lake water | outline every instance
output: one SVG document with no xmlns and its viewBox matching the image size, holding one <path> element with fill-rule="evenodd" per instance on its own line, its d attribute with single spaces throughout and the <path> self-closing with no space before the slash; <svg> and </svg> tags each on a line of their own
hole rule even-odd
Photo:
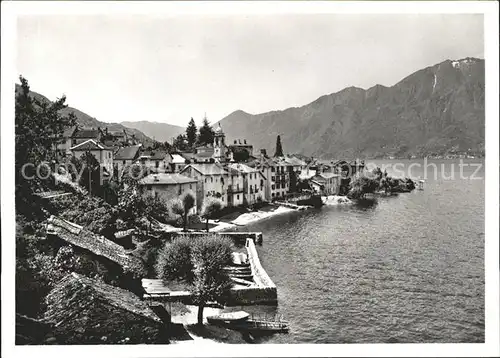
<svg viewBox="0 0 500 358">
<path fill-rule="evenodd" d="M 247 311 L 283 314 L 290 323 L 290 334 L 278 334 L 257 340 L 263 343 L 374 343 L 401 342 L 484 342 L 484 164 L 482 160 L 466 160 L 466 162 L 483 164 L 476 176 L 483 179 L 471 179 L 476 167 L 465 167 L 461 178 L 457 160 L 434 161 L 438 169 L 428 168 L 424 190 L 379 199 L 371 204 L 339 207 L 330 207 L 286 214 L 255 223 L 240 230 L 263 231 L 264 243 L 257 247 L 262 264 L 278 288 L 279 307 L 244 307 Z M 414 167 L 411 176 L 424 178 L 424 169 Z M 407 168 L 412 162 L 402 161 Z M 375 161 L 379 165 L 392 162 Z"/>
</svg>

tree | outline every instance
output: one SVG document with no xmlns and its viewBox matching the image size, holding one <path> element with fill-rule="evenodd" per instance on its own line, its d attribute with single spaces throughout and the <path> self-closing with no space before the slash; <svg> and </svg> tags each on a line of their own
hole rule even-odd
<svg viewBox="0 0 500 358">
<path fill-rule="evenodd" d="M 237 147 L 232 149 L 233 153 L 233 159 L 237 162 L 245 162 L 249 159 L 250 155 L 250 154 L 246 149 L 242 148 L 237 148 Z"/>
<path fill-rule="evenodd" d="M 197 135 L 197 128 L 193 118 L 191 118 L 186 129 L 186 134 L 187 144 L 189 148 L 193 148 L 196 143 Z"/>
<path fill-rule="evenodd" d="M 196 238 L 177 238 L 172 243 L 167 243 L 159 253 L 156 268 L 157 273 L 160 278 L 166 281 L 176 279 L 185 281 L 191 285 L 191 290 L 193 302 L 198 305 L 198 324 L 203 324 L 203 310 L 207 303 L 211 302 L 226 303 L 227 298 L 232 284 L 228 276 L 223 269 L 231 260 L 231 255 L 233 250 L 232 243 L 229 238 L 216 235 L 208 235 Z"/>
<path fill-rule="evenodd" d="M 383 177 L 384 173 L 382 171 L 379 167 L 376 167 L 376 168 L 372 170 L 372 175 L 373 175 L 379 180 Z"/>
<path fill-rule="evenodd" d="M 37 97 L 30 92 L 30 88 L 26 79 L 20 76 L 21 84 L 15 101 L 15 188 L 16 210 L 29 216 L 33 214 L 32 204 L 33 200 L 32 195 L 35 190 L 46 184 L 36 174 L 35 168 L 44 161 L 56 160 L 55 144 L 59 143 L 62 139 L 64 129 L 77 123 L 73 112 L 66 116 L 61 115 L 61 110 L 67 108 L 65 95 L 53 102 Z M 24 174 L 22 168 L 25 168 Z M 33 165 L 25 167 L 25 165 Z"/>
<path fill-rule="evenodd" d="M 116 221 L 119 216 L 119 210 L 105 202 L 100 198 L 93 196 L 85 196 L 82 200 L 70 198 L 71 202 L 66 203 L 66 209 L 61 209 L 59 215 L 63 218 L 69 221 L 83 226 L 89 230 L 104 236 L 110 239 L 114 239 L 114 234 L 116 230 Z"/>
<path fill-rule="evenodd" d="M 209 231 L 209 225 L 208 220 L 213 218 L 217 216 L 220 212 L 222 209 L 223 205 L 222 201 L 219 200 L 215 198 L 206 198 L 204 201 L 204 205 L 202 211 L 202 216 L 205 217 L 206 221 L 206 228 L 207 234 Z"/>
<path fill-rule="evenodd" d="M 157 261 L 155 266 L 155 270 L 159 278 L 160 278 L 166 281 L 173 280 L 182 280 L 192 284 L 194 279 L 193 266 L 191 259 L 191 238 L 180 236 L 172 241 L 171 243 L 166 244 L 164 248 L 158 252 Z"/>
<path fill-rule="evenodd" d="M 187 232 L 188 222 L 188 217 L 190 210 L 194 207 L 195 203 L 195 196 L 190 192 L 185 192 L 179 199 L 175 199 L 172 201 L 170 206 L 173 213 L 182 217 L 183 221 L 183 230 Z"/>
<path fill-rule="evenodd" d="M 186 138 L 183 134 L 179 134 L 174 140 L 173 144 L 173 148 L 178 151 L 184 151 L 188 150 L 188 143 Z"/>
<path fill-rule="evenodd" d="M 379 187 L 379 181 L 374 178 L 370 178 L 363 175 L 358 177 L 351 182 L 351 188 L 348 193 L 347 197 L 354 199 L 359 199 L 364 198 L 366 193 L 374 193 Z"/>
<path fill-rule="evenodd" d="M 79 179 L 79 185 L 88 190 L 89 194 L 94 195 L 98 195 L 100 191 L 101 183 L 101 168 L 100 164 L 95 157 L 91 152 L 86 152 L 80 159 L 80 161 L 83 166 L 83 171 L 81 176 Z"/>
<path fill-rule="evenodd" d="M 203 120 L 202 126 L 199 128 L 198 143 L 200 145 L 209 145 L 213 144 L 214 138 L 214 131 L 211 126 L 206 117 Z"/>
<path fill-rule="evenodd" d="M 133 163 L 135 164 L 127 165 L 122 171 L 120 180 L 122 185 L 129 187 L 137 188 L 139 181 L 150 174 L 154 172 L 154 169 L 148 167 L 144 165 L 137 163 Z"/>
<path fill-rule="evenodd" d="M 280 135 L 277 136 L 276 145 L 276 150 L 274 156 L 275 157 L 280 157 L 284 156 L 282 147 Z"/>
</svg>

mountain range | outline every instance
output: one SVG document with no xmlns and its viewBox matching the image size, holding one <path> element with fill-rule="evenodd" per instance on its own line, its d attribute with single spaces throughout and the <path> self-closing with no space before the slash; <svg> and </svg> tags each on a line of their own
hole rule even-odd
<svg viewBox="0 0 500 358">
<path fill-rule="evenodd" d="M 136 129 L 142 132 L 146 135 L 158 141 L 163 142 L 167 141 L 172 144 L 173 139 L 180 134 L 185 132 L 186 128 L 178 126 L 165 123 L 154 122 L 144 121 L 139 121 L 129 122 L 125 121 L 120 123 L 127 127 Z"/>
<path fill-rule="evenodd" d="M 93 117 L 85 113 L 78 109 L 69 106 L 59 112 L 63 115 L 67 115 L 72 112 L 75 114 L 78 125 L 82 127 L 89 128 L 103 128 L 107 127 L 111 131 L 122 131 L 126 129 L 127 133 L 134 134 L 137 139 L 146 147 L 153 145 L 153 140 L 142 132 L 132 127 L 128 127 L 118 123 L 108 123 L 100 121 Z M 48 98 L 30 89 L 30 96 L 37 99 L 42 102 L 51 102 Z M 16 96 L 19 91 L 20 91 L 21 87 L 19 84 L 16 84 L 15 89 Z"/>
<path fill-rule="evenodd" d="M 368 89 L 349 87 L 338 92 L 322 96 L 307 105 L 258 114 L 250 114 L 238 109 L 215 124 L 220 123 L 229 144 L 235 139 L 245 139 L 254 146 L 255 153 L 262 147 L 273 155 L 275 149 L 276 137 L 280 135 L 284 153 L 298 153 L 325 159 L 346 157 L 375 158 L 390 156 L 401 157 L 410 156 L 439 155 L 465 151 L 484 154 L 485 122 L 485 74 L 484 59 L 466 58 L 460 60 L 448 60 L 413 73 L 391 87 L 376 85 Z M 107 127 L 111 130 L 126 130 L 133 134 L 147 146 L 153 143 L 153 138 L 158 141 L 170 141 L 179 134 L 184 132 L 185 128 L 169 124 L 145 121 L 114 123 L 102 122 L 75 108 L 67 107 L 64 113 L 74 112 L 80 125 L 87 127 Z M 33 91 L 34 96 L 47 100 L 49 99 Z"/>
<path fill-rule="evenodd" d="M 462 151 L 484 152 L 485 106 L 484 102 L 485 84 L 484 59 L 466 58 L 456 61 L 448 60 L 415 72 L 391 87 L 376 85 L 368 89 L 349 87 L 338 92 L 323 96 L 304 106 L 252 115 L 241 110 L 235 111 L 219 122 L 229 140 L 243 137 L 257 148 L 266 148 L 271 155 L 275 151 L 276 136 L 280 134 L 284 152 L 299 153 L 326 159 L 344 157 L 374 158 L 388 156 L 401 157 L 411 155 L 436 155 Z"/>
</svg>

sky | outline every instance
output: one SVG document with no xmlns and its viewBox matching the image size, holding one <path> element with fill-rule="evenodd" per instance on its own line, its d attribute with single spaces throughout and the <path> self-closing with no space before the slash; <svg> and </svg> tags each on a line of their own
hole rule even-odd
<svg viewBox="0 0 500 358">
<path fill-rule="evenodd" d="M 350 86 L 368 88 L 376 84 L 391 86 L 415 71 L 444 61 L 472 57 L 484 58 L 483 15 L 431 14 L 361 14 L 216 15 L 182 14 L 174 16 L 122 15 L 118 16 L 48 15 L 26 16 L 19 18 L 17 28 L 17 72 L 29 81 L 31 89 L 53 99 L 66 95 L 68 104 L 104 122 L 149 121 L 168 123 L 185 127 L 192 116 L 199 125 L 205 113 L 210 122 L 214 123 L 237 109 L 253 114 L 305 105 L 323 95 L 333 93 Z"/>
</svg>

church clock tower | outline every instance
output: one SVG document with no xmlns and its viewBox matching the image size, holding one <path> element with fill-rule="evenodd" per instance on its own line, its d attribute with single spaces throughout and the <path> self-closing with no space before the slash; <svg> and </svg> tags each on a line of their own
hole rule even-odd
<svg viewBox="0 0 500 358">
<path fill-rule="evenodd" d="M 225 136 L 219 123 L 214 133 L 214 144 L 213 142 L 214 151 L 213 158 L 220 161 L 224 161 L 225 159 L 226 146 L 225 145 Z"/>
</svg>

